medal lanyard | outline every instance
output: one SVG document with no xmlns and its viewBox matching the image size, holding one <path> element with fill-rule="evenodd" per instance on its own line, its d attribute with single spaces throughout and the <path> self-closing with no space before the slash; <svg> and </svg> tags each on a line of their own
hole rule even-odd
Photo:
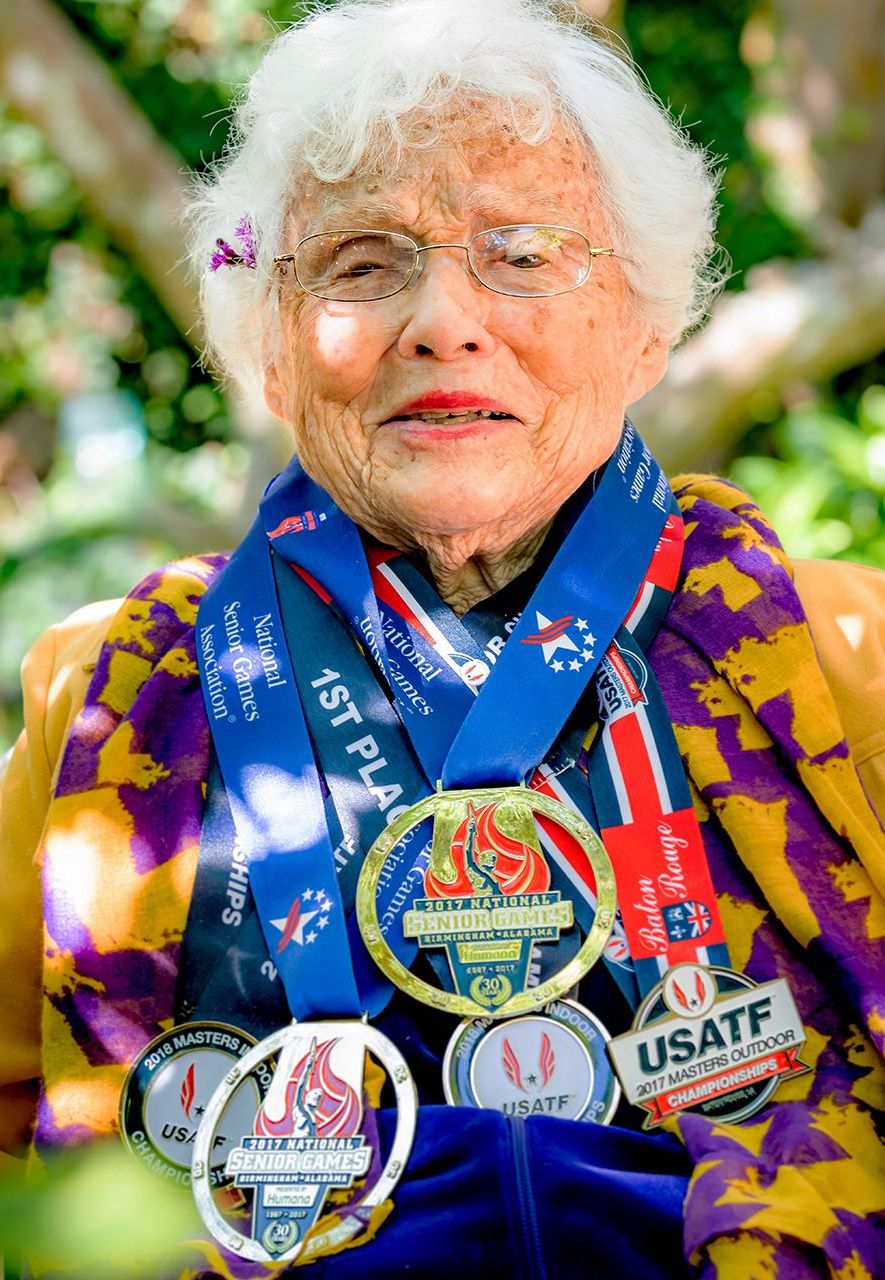
<svg viewBox="0 0 885 1280">
<path fill-rule="evenodd" d="M 285 563 L 276 561 L 276 576 L 286 636 L 297 636 L 297 653 L 293 656 L 296 678 L 317 760 L 328 785 L 342 831 L 347 833 L 335 855 L 346 910 L 354 906 L 356 883 L 363 855 L 391 820 L 431 793 L 398 717 L 354 637 L 325 592 L 314 583 L 313 588 Z M 420 887 L 422 870 L 431 848 L 424 828 L 416 828 L 401 846 L 403 863 L 390 867 L 376 898 L 383 928 L 390 933 Z M 376 1012 L 388 997 L 386 979 L 366 954 L 355 917 L 349 918 L 355 972 L 368 1009 Z M 584 880 L 574 884 L 565 870 L 551 865 L 554 887 L 574 902 L 575 915 L 585 935 L 590 929 L 596 912 L 595 883 L 584 868 Z M 584 737 L 581 729 L 570 729 L 549 758 L 552 769 L 574 767 Z M 635 1004 L 635 987 L 631 966 L 619 957 L 612 970 L 629 1003 Z M 410 583 L 424 608 L 435 612 L 434 590 L 414 568 Z M 446 961 L 430 955 L 429 960 L 445 985 L 449 980 Z M 547 946 L 538 960 L 542 969 L 563 957 Z M 580 777 L 583 805 L 578 811 L 586 814 L 590 796 L 584 777 Z M 414 954 L 396 943 L 398 956 L 409 963 Z M 398 573 L 412 567 L 397 564 Z"/>
<path fill-rule="evenodd" d="M 378 615 L 351 616 L 357 633 L 376 640 L 375 659 L 380 669 L 387 657 L 388 679 L 417 752 L 432 738 L 430 716 L 435 716 L 438 735 L 464 717 L 442 771 L 444 781 L 464 785 L 518 779 L 529 752 L 509 776 L 505 771 L 513 732 L 545 728 L 534 693 L 551 691 L 536 670 L 525 679 L 525 644 L 539 647 L 554 691 L 567 687 L 554 679 L 573 672 L 587 679 L 600 653 L 596 684 L 601 726 L 596 750 L 587 754 L 587 780 L 572 778 L 566 768 L 558 779 L 548 762 L 532 770 L 528 785 L 565 803 L 595 821 L 613 861 L 622 890 L 623 928 L 614 930 L 607 958 L 623 988 L 627 951 L 633 955 L 640 992 L 649 990 L 671 964 L 684 960 L 727 965 L 729 960 L 702 839 L 667 711 L 644 656 L 676 586 L 682 551 L 683 523 L 667 488 L 668 508 L 650 555 L 641 521 L 631 521 L 641 571 L 622 571 L 619 580 L 630 591 L 606 613 L 587 592 L 577 599 L 557 595 L 557 569 L 582 573 L 573 546 L 593 556 L 593 583 L 604 597 L 620 567 L 597 552 L 611 545 L 603 530 L 624 526 L 631 513 L 623 498 L 660 493 L 661 474 L 629 425 L 590 505 L 582 511 L 546 573 L 521 618 L 510 620 L 511 643 L 501 644 L 493 678 L 482 683 L 489 669 L 479 640 L 449 610 L 405 557 L 382 549 L 368 554 Z M 408 945 L 398 940 L 392 924 L 414 895 L 406 890 L 423 865 L 426 849 L 379 893 L 379 917 L 389 923 L 385 936 L 404 964 L 410 961 Z M 540 838 L 579 899 L 594 909 L 593 889 L 566 833 L 541 822 Z M 301 569 L 316 591 L 344 611 L 349 595 L 337 579 L 326 578 L 332 595 Z M 505 762 L 500 774 L 466 772 L 475 758 L 486 771 L 500 750 Z M 555 714 L 555 735 L 572 706 L 563 700 Z M 569 600 L 576 614 L 564 616 L 557 599 Z M 509 701 L 517 689 L 521 714 L 514 716 Z M 495 751 L 475 751 L 482 740 L 495 742 Z M 295 558 L 299 547 L 289 538 L 284 553 Z M 608 483 L 617 473 L 625 483 L 620 488 Z M 543 752 L 537 737 L 529 751 Z M 317 556 L 311 569 L 323 571 Z M 425 772 L 432 778 L 424 750 Z"/>
<path fill-rule="evenodd" d="M 536 770 L 598 666 L 604 683 L 625 666 L 614 638 L 627 614 L 634 630 L 654 632 L 662 610 L 654 607 L 656 594 L 670 598 L 681 557 L 681 519 L 671 514 L 672 494 L 656 463 L 629 423 L 592 499 L 583 507 L 514 627 L 490 677 L 474 635 L 427 587 L 418 571 L 403 557 L 387 551 L 371 552 L 367 567 L 357 531 L 304 475 L 282 481 L 269 495 L 264 514 L 268 534 L 279 551 L 360 636 L 391 689 L 429 785 L 440 776 L 444 785 L 465 787 L 523 781 L 531 772 L 531 786 L 551 792 L 556 784 Z M 402 937 L 397 922 L 414 897 L 428 853 L 426 846 L 403 862 L 378 893 L 379 920 L 389 946 L 405 966 L 414 959 L 414 945 Z M 692 857 L 684 859 L 696 892 L 715 906 L 706 861 L 676 749 L 669 761 L 676 794 L 689 805 L 673 837 L 679 849 L 690 846 Z M 554 846 L 560 870 L 592 911 L 593 893 L 568 842 L 551 824 L 544 843 Z M 642 953 L 648 933 L 648 917 L 631 913 L 626 934 L 616 931 L 610 957 L 620 982 L 628 941 Z M 601 779 L 637 752 L 622 728 L 615 733 L 621 752 L 609 761 L 599 752 Z M 674 937 L 639 968 L 642 991 L 657 981 L 659 958 L 670 954 Z M 599 822 L 621 852 L 634 832 L 620 830 L 624 814 Z M 618 858 L 624 883 L 639 879 L 635 846 L 630 846 L 631 858 Z M 661 833 L 673 825 L 666 818 L 674 809 L 670 796 L 661 796 Z M 631 528 L 631 538 L 611 539 L 610 528 Z M 339 561 L 331 554 L 335 544 L 348 548 Z M 593 558 L 594 573 L 585 570 L 588 552 Z M 637 705 L 628 697 L 625 709 L 635 714 Z M 668 718 L 662 732 L 673 740 Z M 602 739 L 610 755 L 608 727 Z"/>
<path fill-rule="evenodd" d="M 475 638 L 443 605 L 437 617 L 396 585 L 396 575 L 382 556 L 368 566 L 357 529 L 294 464 L 271 486 L 262 505 L 261 520 L 269 540 L 351 624 L 389 684 L 425 774 L 459 786 L 522 780 L 552 742 L 600 661 L 607 661 L 605 643 L 630 606 L 634 583 L 641 581 L 669 510 L 669 487 L 629 423 L 594 497 L 578 517 L 513 632 L 479 700 L 475 696 L 486 668 Z M 325 829 L 322 792 L 282 633 L 265 541 L 255 526 L 201 605 L 198 629 L 200 665 L 207 708 L 241 846 L 251 866 L 251 880 L 268 948 L 280 970 L 293 1013 L 304 1017 L 315 1011 L 349 1013 L 384 1001 L 359 999 L 342 937 L 344 911 L 333 868 L 347 864 L 355 843 L 352 832 L 334 851 Z M 614 540 L 607 531 L 628 521 L 634 537 Z M 353 928 L 350 935 L 358 970 L 367 962 Z M 549 770 L 531 775 L 533 786 L 552 785 Z M 390 885 L 389 902 L 405 901 L 401 883 Z M 424 663 L 421 694 L 408 674 Z M 588 576 L 582 563 L 591 547 L 595 572 Z M 404 881 L 417 864 L 409 858 Z M 360 755 L 376 750 L 368 741 Z"/>
<path fill-rule="evenodd" d="M 201 601 L 197 621 L 197 652 L 205 705 L 239 845 L 249 865 L 249 878 L 268 952 L 280 976 L 292 1014 L 300 1019 L 318 1016 L 356 1017 L 363 1011 L 350 957 L 343 906 L 325 813 L 323 793 L 279 617 L 268 543 L 258 520 Z"/>
<path fill-rule="evenodd" d="M 614 930 L 605 958 L 621 986 L 635 1004 L 635 989 L 624 973 L 628 956 L 632 955 L 639 992 L 648 992 L 672 964 L 683 961 L 728 966 L 729 959 L 702 840 L 667 709 L 645 657 L 677 584 L 684 533 L 683 521 L 674 503 L 627 615 L 605 653 L 594 681 L 600 716 L 584 752 L 584 774 L 572 768 L 573 761 L 549 758 L 530 775 L 529 787 L 562 802 L 587 818 L 602 836 L 615 867 L 621 889 L 622 926 Z M 435 594 L 414 567 L 402 558 L 385 563 L 384 599 L 394 606 L 407 635 L 446 625 L 433 604 Z M 569 897 L 595 911 L 595 896 L 584 858 L 563 829 L 539 817 L 539 835 L 553 865 L 568 882 Z M 503 637 L 487 634 L 485 658 L 504 648 Z M 513 631 L 519 616 L 497 622 L 497 631 Z M 574 651 L 550 649 L 551 662 Z M 471 630 L 482 632 L 468 614 Z M 401 629 L 392 634 L 401 643 Z M 599 638 L 588 632 L 590 643 Z"/>
<path fill-rule="evenodd" d="M 482 689 L 481 699 L 469 679 L 469 661 L 475 661 L 477 646 L 466 627 L 448 609 L 445 630 L 406 593 L 396 600 L 382 588 L 379 600 L 357 528 L 294 462 L 269 489 L 260 512 L 275 551 L 310 575 L 336 603 L 346 621 L 361 635 L 396 699 L 404 725 L 432 788 L 440 780 L 446 789 L 520 784 L 549 750 L 594 673 L 630 607 L 668 517 L 672 495 L 663 473 L 629 422 L 591 500 L 585 504 L 543 576 Z M 403 670 L 390 632 L 398 611 L 411 640 L 427 659 L 444 656 L 434 680 L 425 680 L 418 704 L 403 683 Z M 627 537 L 611 537 L 612 529 L 630 529 Z M 593 571 L 587 572 L 588 548 L 593 548 Z M 458 653 L 470 655 L 466 674 Z M 383 564 L 376 571 L 376 581 L 386 578 Z M 435 631 L 444 643 L 434 649 Z M 390 610 L 385 631 L 384 607 Z"/>
</svg>

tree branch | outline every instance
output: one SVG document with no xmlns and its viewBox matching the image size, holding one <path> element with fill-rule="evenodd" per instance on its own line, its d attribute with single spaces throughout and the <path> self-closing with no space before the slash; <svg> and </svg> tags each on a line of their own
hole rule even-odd
<svg viewBox="0 0 885 1280">
<path fill-rule="evenodd" d="M 198 345 L 196 296 L 178 263 L 180 252 L 178 217 L 186 182 L 180 157 L 163 142 L 145 116 L 68 19 L 50 0 L 16 0 L 3 6 L 3 21 L 0 25 L 0 89 L 21 114 L 41 128 L 52 150 L 79 184 L 93 213 L 108 226 L 118 244 L 126 250 L 176 324 L 194 346 Z"/>
<path fill-rule="evenodd" d="M 885 203 L 873 208 L 857 231 L 844 235 L 839 253 L 825 260 L 765 264 L 749 272 L 746 292 L 720 298 L 709 324 L 675 353 L 664 381 L 634 407 L 634 417 L 668 469 L 716 465 L 727 459 L 743 429 L 754 419 L 753 404 L 761 392 L 778 396 L 789 383 L 805 379 L 824 381 L 845 369 L 874 357 L 885 347 Z"/>
</svg>

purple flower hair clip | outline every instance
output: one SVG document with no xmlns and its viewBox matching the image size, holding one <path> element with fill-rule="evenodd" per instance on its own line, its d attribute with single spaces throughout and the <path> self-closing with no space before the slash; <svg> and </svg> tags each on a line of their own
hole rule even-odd
<svg viewBox="0 0 885 1280">
<path fill-rule="evenodd" d="M 235 229 L 235 238 L 243 248 L 239 252 L 220 236 L 216 241 L 215 248 L 210 259 L 210 270 L 215 272 L 222 266 L 244 266 L 254 269 L 256 265 L 256 254 L 252 226 L 248 217 L 244 217 Z"/>
</svg>

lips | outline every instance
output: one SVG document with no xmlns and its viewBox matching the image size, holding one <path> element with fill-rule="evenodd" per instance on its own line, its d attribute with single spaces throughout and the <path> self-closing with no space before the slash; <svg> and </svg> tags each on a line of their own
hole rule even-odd
<svg viewBox="0 0 885 1280">
<path fill-rule="evenodd" d="M 444 423 L 448 421 L 466 421 L 472 418 L 479 418 L 495 420 L 518 419 L 506 405 L 488 397 L 464 390 L 448 391 L 434 390 L 398 407 L 393 414 L 383 421 L 387 423 L 399 421 L 425 421 L 433 423 Z"/>
</svg>

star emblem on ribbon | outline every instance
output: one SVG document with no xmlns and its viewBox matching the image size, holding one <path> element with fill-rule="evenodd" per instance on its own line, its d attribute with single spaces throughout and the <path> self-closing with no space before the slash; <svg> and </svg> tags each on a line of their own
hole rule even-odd
<svg viewBox="0 0 885 1280">
<path fill-rule="evenodd" d="M 306 928 L 318 917 L 317 928 L 322 930 L 328 923 L 328 914 L 335 905 L 324 890 L 308 888 L 295 898 L 286 917 L 269 921 L 282 935 L 276 954 L 280 954 L 290 942 L 300 946 L 310 945 L 318 936 L 317 929 L 312 929 L 305 935 Z M 304 908 L 307 903 L 312 904 L 312 909 Z"/>
<path fill-rule="evenodd" d="M 553 620 L 536 609 L 537 632 L 522 639 L 522 643 L 540 646 L 545 664 L 557 674 L 565 670 L 580 671 L 585 663 L 594 657 L 593 647 L 596 642 L 585 619 L 575 619 L 572 614 Z M 580 634 L 578 643 L 569 634 L 569 628 L 573 623 Z"/>
</svg>

